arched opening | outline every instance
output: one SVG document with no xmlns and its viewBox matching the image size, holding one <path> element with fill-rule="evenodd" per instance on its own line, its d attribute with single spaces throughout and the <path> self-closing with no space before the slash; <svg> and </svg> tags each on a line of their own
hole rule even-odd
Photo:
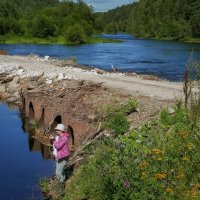
<svg viewBox="0 0 200 200">
<path fill-rule="evenodd" d="M 34 124 L 35 122 L 35 115 L 33 106 L 32 102 L 30 102 L 29 107 L 29 122 L 30 124 Z"/>
<path fill-rule="evenodd" d="M 67 127 L 67 131 L 70 135 L 69 142 L 70 147 L 73 148 L 74 144 L 74 132 L 72 127 L 68 125 Z"/>
<path fill-rule="evenodd" d="M 44 127 L 44 115 L 45 117 L 44 113 L 45 111 L 43 107 L 41 117 L 39 123 L 39 127 L 42 129 L 44 129 L 45 125 Z"/>
<path fill-rule="evenodd" d="M 62 123 L 62 119 L 61 115 L 57 115 L 54 119 L 52 124 L 51 125 L 50 132 L 48 133 L 53 134 L 55 133 L 54 129 L 57 125 L 58 124 Z"/>
<path fill-rule="evenodd" d="M 34 110 L 32 102 L 30 102 L 29 107 L 29 118 L 32 119 L 33 118 L 34 120 L 35 113 L 34 115 Z"/>
<path fill-rule="evenodd" d="M 25 126 L 27 122 L 27 121 L 25 109 L 25 99 L 23 96 L 22 105 L 19 109 L 20 111 L 20 117 L 22 120 L 22 128 L 25 133 L 26 130 Z"/>
</svg>

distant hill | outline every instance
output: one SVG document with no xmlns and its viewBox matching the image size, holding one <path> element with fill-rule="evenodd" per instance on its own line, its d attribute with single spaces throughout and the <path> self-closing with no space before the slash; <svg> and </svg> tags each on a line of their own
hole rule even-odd
<svg viewBox="0 0 200 200">
<path fill-rule="evenodd" d="M 98 24 L 97 29 L 110 33 L 123 32 L 127 32 L 139 37 L 162 38 L 166 38 L 180 40 L 190 40 L 190 38 L 200 38 L 200 0 L 140 0 L 139 2 L 123 6 L 109 11 L 105 13 L 96 13 L 96 24 Z"/>
<path fill-rule="evenodd" d="M 109 12 L 97 13 L 95 15 L 95 19 L 96 29 L 104 32 L 109 33 L 126 32 L 127 30 L 128 23 L 127 25 L 127 23 L 131 12 L 135 4 L 135 3 L 132 4 L 124 5 L 108 11 Z"/>
</svg>

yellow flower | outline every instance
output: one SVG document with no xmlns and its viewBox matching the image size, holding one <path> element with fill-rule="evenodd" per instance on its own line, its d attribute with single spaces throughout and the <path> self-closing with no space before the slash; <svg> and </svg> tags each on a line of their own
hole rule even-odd
<svg viewBox="0 0 200 200">
<path fill-rule="evenodd" d="M 197 191 L 193 189 L 191 190 L 189 191 L 191 192 L 189 192 L 192 197 L 196 197 L 197 195 Z"/>
<path fill-rule="evenodd" d="M 140 168 L 143 169 L 145 169 L 149 164 L 146 162 L 144 162 L 140 164 Z"/>
<path fill-rule="evenodd" d="M 184 177 L 184 173 L 182 172 L 178 173 L 178 175 L 176 176 L 179 180 L 180 179 Z"/>
<path fill-rule="evenodd" d="M 200 183 L 199 183 L 192 185 L 192 190 L 195 190 L 200 188 Z"/>
<path fill-rule="evenodd" d="M 187 138 L 189 134 L 188 133 L 187 131 L 183 131 L 179 133 L 180 136 L 185 139 L 186 138 Z"/>
<path fill-rule="evenodd" d="M 155 148 L 151 151 L 155 154 L 163 154 L 163 151 L 159 150 L 161 149 Z"/>
<path fill-rule="evenodd" d="M 162 161 L 162 159 L 163 158 L 159 157 L 155 160 Z"/>
<path fill-rule="evenodd" d="M 166 188 L 165 192 L 166 191 L 168 193 L 173 193 L 173 190 L 169 188 Z"/>
<path fill-rule="evenodd" d="M 157 179 L 162 179 L 166 178 L 167 175 L 164 173 L 158 173 L 157 175 L 156 173 L 154 177 Z"/>
<path fill-rule="evenodd" d="M 198 188 L 200 188 L 200 183 L 197 183 L 196 186 Z"/>
<path fill-rule="evenodd" d="M 191 143 L 188 144 L 188 149 L 191 150 L 194 148 L 194 145 Z"/>
<path fill-rule="evenodd" d="M 191 159 L 188 158 L 190 157 L 184 156 L 182 160 L 184 161 L 188 161 L 187 162 Z"/>
<path fill-rule="evenodd" d="M 148 175 L 144 172 L 142 172 L 141 177 L 142 175 L 141 179 L 145 179 L 147 176 Z"/>
</svg>

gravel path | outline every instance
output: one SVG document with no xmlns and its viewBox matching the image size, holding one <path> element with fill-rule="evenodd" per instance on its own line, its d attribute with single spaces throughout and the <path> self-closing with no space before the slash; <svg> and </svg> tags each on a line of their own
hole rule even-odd
<svg viewBox="0 0 200 200">
<path fill-rule="evenodd" d="M 16 56 L 0 55 L 0 73 L 7 73 L 15 75 L 20 75 L 21 77 L 34 76 L 44 73 L 47 80 L 47 83 L 51 83 L 52 79 L 56 78 L 60 80 L 64 79 L 68 79 L 87 80 L 92 81 L 96 83 L 101 83 L 106 86 L 113 89 L 132 95 L 139 96 L 143 95 L 149 97 L 162 100 L 172 100 L 176 98 L 182 98 L 183 94 L 182 92 L 183 88 L 183 83 L 170 82 L 162 80 L 146 80 L 141 76 L 135 74 L 129 75 L 124 74 L 120 73 L 109 73 L 101 70 L 95 69 L 89 70 L 75 67 L 67 65 L 68 66 L 61 66 L 61 61 L 57 61 L 49 59 L 49 57 L 40 58 L 35 56 Z"/>
</svg>

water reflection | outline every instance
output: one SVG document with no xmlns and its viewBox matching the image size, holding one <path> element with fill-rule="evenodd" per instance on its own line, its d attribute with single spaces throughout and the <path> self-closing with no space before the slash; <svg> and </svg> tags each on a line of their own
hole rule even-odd
<svg viewBox="0 0 200 200">
<path fill-rule="evenodd" d="M 53 173 L 54 169 L 54 161 L 49 158 L 50 153 L 49 148 L 42 145 L 37 141 L 32 138 L 33 134 L 32 132 L 29 132 L 29 125 L 24 122 L 27 121 L 21 118 L 21 114 L 15 106 L 11 105 L 4 104 L 0 102 L 0 138 L 1 136 L 0 145 L 0 157 L 1 161 L 0 170 L 0 199 L 27 200 L 27 199 L 42 200 L 42 194 L 38 185 L 39 182 L 42 177 L 51 177 Z"/>
<path fill-rule="evenodd" d="M 23 120 L 23 124 L 22 129 L 23 127 L 24 132 L 28 133 L 28 140 L 29 148 L 30 152 L 40 152 L 42 156 L 42 158 L 48 160 L 48 159 L 52 159 L 51 151 L 50 147 L 44 145 L 36 139 L 33 138 L 33 137 L 35 134 L 34 128 L 34 124 L 30 123 L 29 118 L 24 118 L 24 117 L 23 113 L 22 115 L 24 119 Z"/>
</svg>

